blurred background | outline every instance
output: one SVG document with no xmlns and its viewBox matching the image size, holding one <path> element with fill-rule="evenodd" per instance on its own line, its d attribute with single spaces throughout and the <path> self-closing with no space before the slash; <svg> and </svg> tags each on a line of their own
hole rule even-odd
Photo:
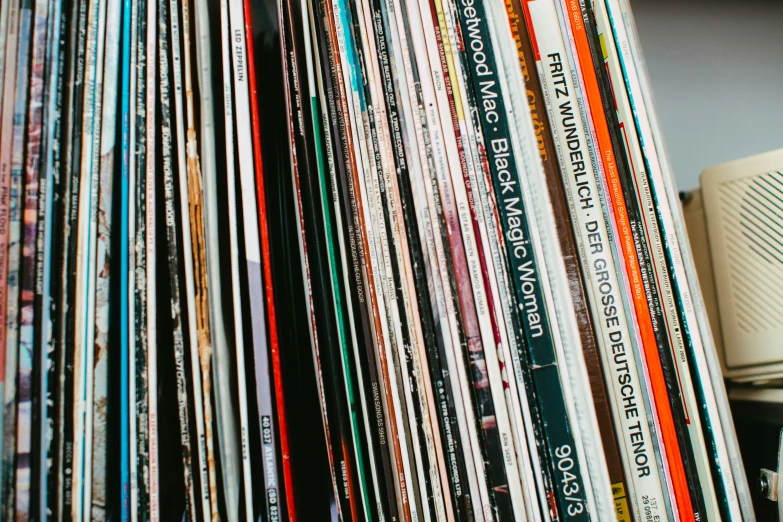
<svg viewBox="0 0 783 522">
<path fill-rule="evenodd" d="M 688 190 L 698 187 L 698 177 L 703 169 L 724 162 L 783 147 L 783 0 L 630 0 L 651 80 L 657 114 L 679 190 Z"/>
</svg>

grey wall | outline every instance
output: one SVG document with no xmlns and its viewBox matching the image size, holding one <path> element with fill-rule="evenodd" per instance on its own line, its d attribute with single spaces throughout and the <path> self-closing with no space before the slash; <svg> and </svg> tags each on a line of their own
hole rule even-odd
<svg viewBox="0 0 783 522">
<path fill-rule="evenodd" d="M 644 54 L 650 75 L 657 113 L 679 188 L 690 189 L 698 186 L 698 176 L 704 168 L 731 160 L 783 147 L 783 0 L 631 0 Z"/>
</svg>

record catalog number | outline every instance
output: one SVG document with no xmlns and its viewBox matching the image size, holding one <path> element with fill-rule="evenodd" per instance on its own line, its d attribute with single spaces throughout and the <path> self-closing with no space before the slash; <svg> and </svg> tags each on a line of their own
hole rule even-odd
<svg viewBox="0 0 783 522">
<path fill-rule="evenodd" d="M 563 445 L 555 449 L 556 465 L 561 475 L 560 484 L 563 499 L 567 514 L 570 518 L 583 514 L 584 510 L 584 502 L 581 497 L 581 493 L 578 478 L 576 474 L 572 472 L 575 464 L 572 455 L 572 449 L 570 445 Z"/>
<path fill-rule="evenodd" d="M 648 495 L 642 495 L 642 505 L 645 517 L 645 521 L 652 522 L 657 522 L 661 520 L 661 516 L 654 513 L 658 512 L 658 506 L 656 498 L 652 498 Z"/>
<path fill-rule="evenodd" d="M 280 513 L 278 503 L 277 490 L 274 488 L 269 488 L 267 491 L 267 499 L 269 519 L 267 519 L 271 522 L 280 522 Z"/>
<path fill-rule="evenodd" d="M 262 436 L 263 444 L 267 445 L 272 443 L 272 425 L 271 420 L 269 416 L 263 416 L 261 426 L 262 424 Z"/>
</svg>

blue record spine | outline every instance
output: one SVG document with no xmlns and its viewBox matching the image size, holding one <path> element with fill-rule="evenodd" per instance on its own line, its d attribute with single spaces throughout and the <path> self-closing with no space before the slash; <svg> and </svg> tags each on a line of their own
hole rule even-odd
<svg viewBox="0 0 783 522">
<path fill-rule="evenodd" d="M 130 88 L 131 74 L 130 61 L 131 41 L 130 37 L 132 0 L 123 0 L 122 76 L 121 99 L 122 131 L 121 196 L 120 237 L 120 348 L 120 390 L 127 390 L 129 383 L 128 367 L 129 355 L 129 249 L 129 200 L 130 148 Z M 120 521 L 130 521 L 130 514 L 129 409 L 129 396 L 125 393 L 120 393 L 120 454 L 119 463 L 121 492 Z"/>
</svg>

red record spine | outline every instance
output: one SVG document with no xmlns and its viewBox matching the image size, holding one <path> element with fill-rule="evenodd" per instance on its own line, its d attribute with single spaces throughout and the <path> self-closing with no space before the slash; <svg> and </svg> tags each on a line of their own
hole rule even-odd
<svg viewBox="0 0 783 522">
<path fill-rule="evenodd" d="M 276 407 L 278 414 L 278 426 L 286 504 L 289 522 L 295 522 L 296 516 L 291 467 L 282 378 L 272 276 L 265 193 L 260 127 L 256 85 L 254 49 L 251 16 L 251 7 L 250 0 L 244 0 L 245 23 L 252 125 L 253 136 L 254 162 L 256 169 L 257 193 L 263 270 L 269 328 L 270 350 Z"/>
</svg>

